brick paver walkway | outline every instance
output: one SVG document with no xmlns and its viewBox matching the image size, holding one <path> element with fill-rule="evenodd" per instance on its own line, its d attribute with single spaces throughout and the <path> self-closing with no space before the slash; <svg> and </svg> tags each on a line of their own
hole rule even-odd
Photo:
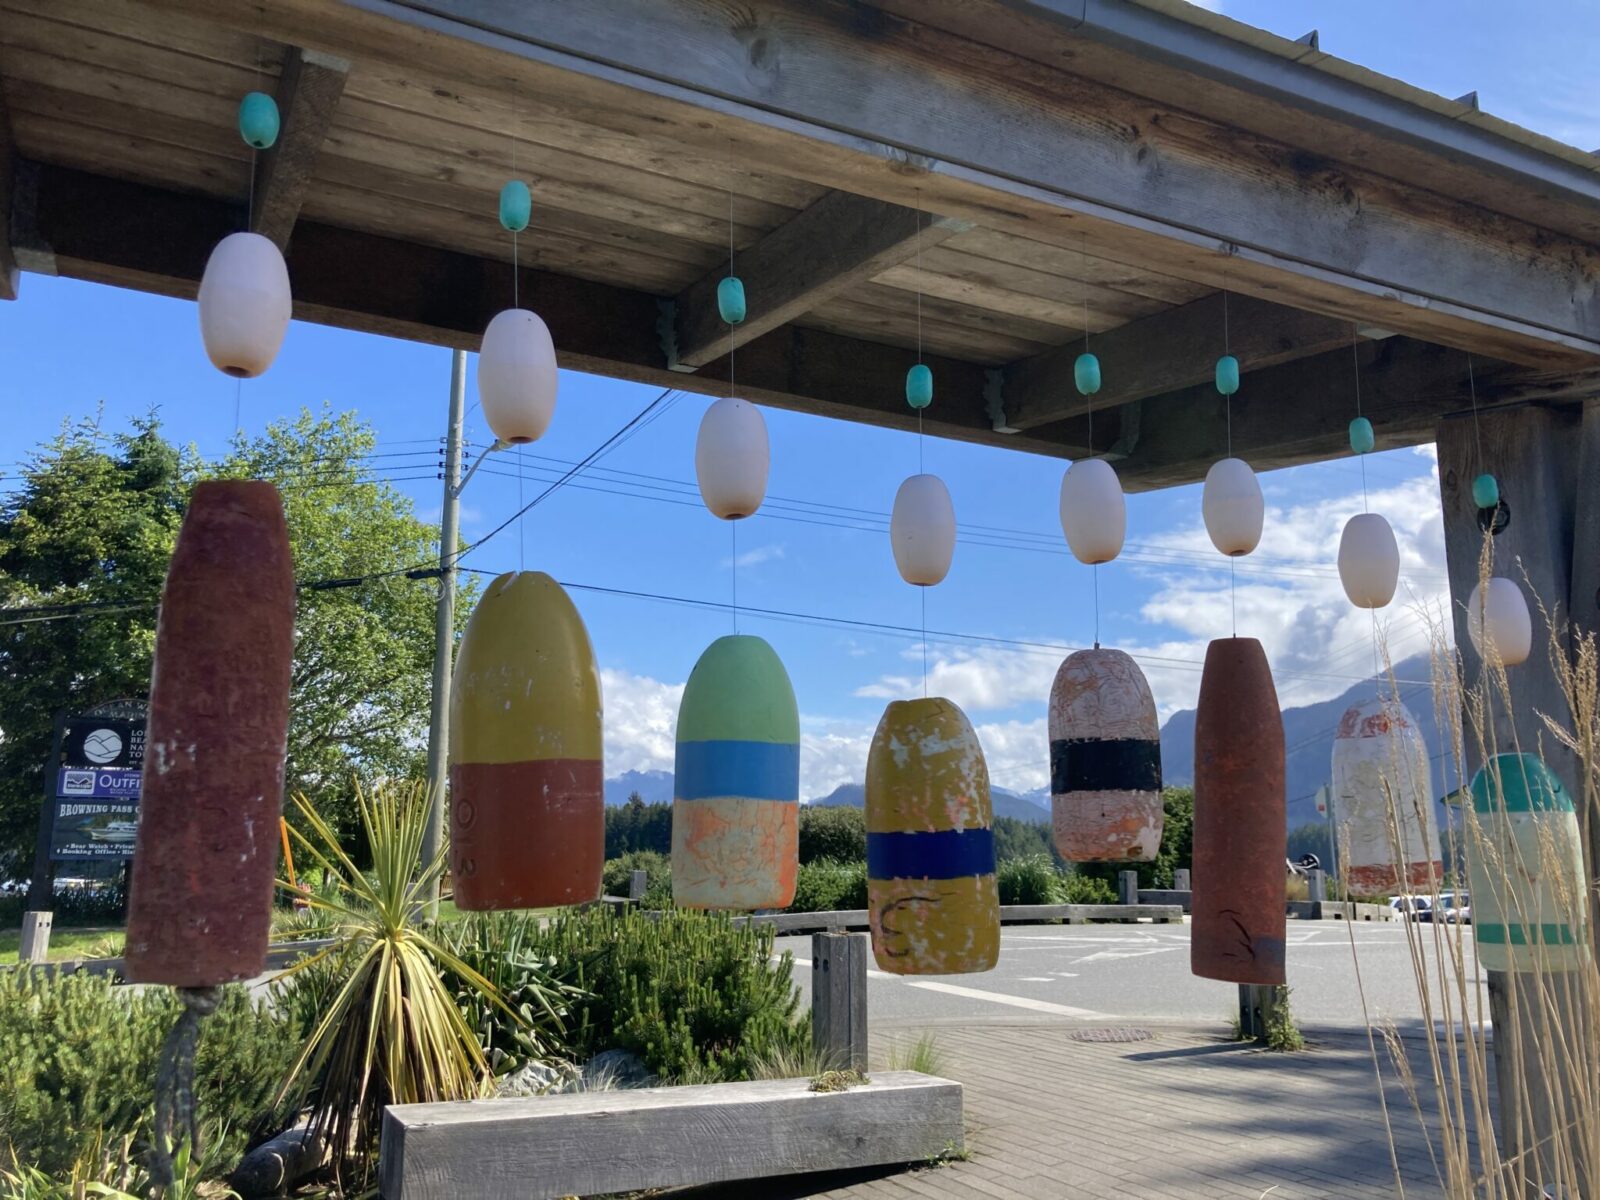
<svg viewBox="0 0 1600 1200">
<path fill-rule="evenodd" d="M 672 1193 L 697 1200 L 826 1198 L 858 1200 L 1057 1200 L 1070 1197 L 1135 1197 L 1153 1200 L 1295 1200 L 1399 1196 L 1365 1033 L 1309 1031 L 1310 1049 L 1285 1056 L 1219 1040 L 1217 1033 L 1144 1024 L 1152 1040 L 1121 1044 L 1074 1041 L 1082 1022 L 1023 1021 L 933 1026 L 947 1074 L 964 1084 L 970 1160 L 917 1171 L 821 1175 Z M 1443 1197 L 1415 1109 L 1397 1080 L 1380 1039 L 1389 1108 L 1407 1200 Z M 920 1027 L 873 1030 L 873 1061 L 884 1062 L 891 1040 L 914 1041 Z M 1432 1085 L 1417 1041 L 1409 1043 L 1424 1111 L 1431 1109 Z"/>
</svg>

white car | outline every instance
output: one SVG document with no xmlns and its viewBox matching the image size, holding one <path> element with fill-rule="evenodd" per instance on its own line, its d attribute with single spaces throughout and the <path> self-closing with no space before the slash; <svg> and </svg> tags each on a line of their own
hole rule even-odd
<svg viewBox="0 0 1600 1200">
<path fill-rule="evenodd" d="M 1433 903 L 1429 897 L 1420 895 L 1402 895 L 1389 898 L 1389 905 L 1401 918 L 1422 921 L 1431 921 L 1433 916 Z"/>
<path fill-rule="evenodd" d="M 1467 892 L 1447 892 L 1440 894 L 1435 905 L 1435 919 L 1450 924 L 1472 924 L 1470 896 Z"/>
</svg>

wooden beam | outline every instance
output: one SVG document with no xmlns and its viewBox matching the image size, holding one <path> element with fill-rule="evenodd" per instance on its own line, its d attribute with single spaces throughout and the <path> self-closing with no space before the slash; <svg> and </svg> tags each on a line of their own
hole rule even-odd
<svg viewBox="0 0 1600 1200">
<path fill-rule="evenodd" d="M 734 258 L 735 273 L 745 282 L 748 306 L 746 319 L 731 330 L 720 318 L 716 300 L 718 284 L 730 272 L 719 266 L 677 297 L 678 361 L 684 368 L 699 368 L 740 346 L 809 312 L 830 297 L 863 283 L 972 226 L 968 221 L 934 215 L 835 190 Z"/>
<path fill-rule="evenodd" d="M 350 62 L 339 56 L 295 46 L 287 50 L 277 92 L 281 121 L 280 135 L 274 145 L 258 157 L 251 229 L 273 240 L 282 249 L 286 248 L 350 70 Z"/>
<path fill-rule="evenodd" d="M 297 319 L 475 351 L 485 326 L 510 296 L 509 263 L 301 220 L 287 255 Z M 33 253 L 51 258 L 60 275 L 192 299 L 210 251 L 218 239 L 238 229 L 243 212 L 230 203 L 44 164 L 24 164 L 36 183 L 25 219 L 34 223 Z M 904 375 L 917 356 L 909 350 L 789 325 L 754 340 L 737 356 L 739 394 L 762 404 L 908 430 L 917 428 L 917 416 L 904 402 Z M 563 368 L 719 396 L 727 391 L 727 363 L 714 363 L 693 376 L 671 371 L 661 344 L 661 300 L 650 294 L 524 267 L 519 290 L 547 319 Z M 1067 424 L 1044 436 L 1001 437 L 983 410 L 984 368 L 963 360 L 924 355 L 935 376 L 936 397 L 924 420 L 927 433 L 955 439 L 1005 445 L 1065 458 L 1086 448 L 1082 429 Z"/>
<path fill-rule="evenodd" d="M 1178 307 L 1145 317 L 1089 339 L 1088 347 L 1100 360 L 1104 382 L 1100 392 L 1087 399 L 1075 391 L 1073 365 L 1086 346 L 1081 340 L 1012 364 L 1005 369 L 1002 397 L 1007 425 L 1022 431 L 1088 411 L 1090 399 L 1096 410 L 1195 385 L 1214 378 L 1215 363 L 1223 352 L 1225 327 L 1229 351 L 1239 360 L 1248 389 L 1250 372 L 1350 344 L 1354 335 L 1352 323 L 1243 296 L 1215 293 Z"/>
<path fill-rule="evenodd" d="M 1214 460 L 1227 456 L 1231 452 L 1262 471 L 1349 455 L 1348 424 L 1355 415 L 1355 367 L 1348 347 L 1254 373 L 1232 401 L 1230 422 L 1224 400 L 1210 383 L 1122 407 L 1121 444 L 1112 449 L 1112 433 L 1101 434 L 1096 416 L 1096 447 L 1110 451 L 1126 489 L 1136 491 L 1198 482 Z M 1466 353 L 1400 337 L 1359 347 L 1361 411 L 1374 425 L 1379 450 L 1432 442 L 1440 419 L 1472 407 Z M 1535 372 L 1503 363 L 1478 359 L 1473 363 L 1478 407 L 1488 409 L 1535 401 L 1573 404 L 1600 388 L 1600 368 Z"/>
<path fill-rule="evenodd" d="M 160 4 L 264 34 L 401 60 L 423 53 L 440 67 L 630 113 L 676 145 L 738 155 L 743 164 L 902 204 L 912 204 L 1197 281 L 1534 366 L 1578 365 L 1600 358 L 1600 247 L 1364 167 L 1325 160 L 1303 145 L 1239 134 L 1230 126 L 858 3 L 830 0 L 757 0 L 731 8 L 715 0 L 525 0 L 435 0 L 426 7 L 386 0 L 294 0 L 218 9 L 206 0 L 155 0 Z"/>
<path fill-rule="evenodd" d="M 17 155 L 2 86 L 0 86 L 0 300 L 14 300 L 18 296 L 20 284 L 20 270 L 12 246 L 12 226 L 11 219 L 16 181 Z"/>
</svg>

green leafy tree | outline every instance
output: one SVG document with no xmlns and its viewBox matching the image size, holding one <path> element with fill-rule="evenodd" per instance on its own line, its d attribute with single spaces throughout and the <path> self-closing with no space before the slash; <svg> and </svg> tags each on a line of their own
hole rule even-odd
<svg viewBox="0 0 1600 1200">
<path fill-rule="evenodd" d="M 239 443 L 225 461 L 210 467 L 163 437 L 155 414 L 134 422 L 127 432 L 107 434 L 96 419 L 69 424 L 24 464 L 21 485 L 0 503 L 0 610 L 65 604 L 90 606 L 64 619 L 0 625 L 0 877 L 28 871 L 54 714 L 148 691 L 158 597 L 191 487 L 201 477 L 247 477 L 272 480 L 283 494 L 298 580 L 309 581 L 403 572 L 353 587 L 299 592 L 287 786 L 310 796 L 341 832 L 353 831 L 353 777 L 420 775 L 429 716 L 435 587 L 404 577 L 403 571 L 436 557 L 435 530 L 414 517 L 410 501 L 363 466 L 374 436 L 354 415 L 323 411 L 272 424 L 261 436 Z M 462 625 L 476 594 L 471 577 L 462 578 L 457 612 Z"/>
<path fill-rule="evenodd" d="M 992 821 L 997 861 L 1001 862 L 1041 855 L 1053 858 L 1059 865 L 1059 857 L 1055 855 L 1051 826 L 1045 822 L 1024 821 L 1014 817 L 998 816 Z"/>
<path fill-rule="evenodd" d="M 77 710 L 118 697 L 144 695 L 148 686 L 157 599 L 198 463 L 192 452 L 179 451 L 162 437 L 154 414 L 135 421 L 129 431 L 108 436 L 97 417 L 68 424 L 23 465 L 21 485 L 0 503 L 0 610 L 84 604 L 86 615 L 22 622 L 0 615 L 0 753 L 0 877 L 25 874 L 30 866 L 55 712 Z"/>
<path fill-rule="evenodd" d="M 608 860 L 635 852 L 651 852 L 665 855 L 671 852 L 672 808 L 671 803 L 646 803 L 638 792 L 634 790 L 624 804 L 605 809 L 605 853 Z"/>
<path fill-rule="evenodd" d="M 855 807 L 802 805 L 798 820 L 798 859 L 802 865 L 826 860 L 839 863 L 865 862 L 866 853 L 866 830 L 863 810 Z"/>
<path fill-rule="evenodd" d="M 270 424 L 262 435 L 238 446 L 213 472 L 215 477 L 267 479 L 277 484 L 283 496 L 298 580 L 324 581 L 383 576 L 356 586 L 301 590 L 298 597 L 287 772 L 287 789 L 306 796 L 337 831 L 352 832 L 354 776 L 400 778 L 420 776 L 424 770 L 434 648 L 435 586 L 406 578 L 404 572 L 437 557 L 436 529 L 415 518 L 410 500 L 363 466 L 375 443 L 372 429 L 352 413 L 334 414 L 326 408 Z M 470 612 L 478 588 L 470 575 L 458 578 L 457 632 Z"/>
</svg>

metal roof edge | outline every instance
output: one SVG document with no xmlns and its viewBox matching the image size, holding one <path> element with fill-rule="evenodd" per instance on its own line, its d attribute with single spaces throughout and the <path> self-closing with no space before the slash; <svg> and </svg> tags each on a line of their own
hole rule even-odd
<svg viewBox="0 0 1600 1200">
<path fill-rule="evenodd" d="M 1318 113 L 1459 161 L 1467 161 L 1506 177 L 1526 180 L 1584 203 L 1600 203 L 1600 157 L 1436 94 L 1341 59 L 1309 44 L 1276 35 L 1183 0 L 1002 0 L 1008 6 L 1060 24 L 1079 35 L 1301 109 Z"/>
</svg>

